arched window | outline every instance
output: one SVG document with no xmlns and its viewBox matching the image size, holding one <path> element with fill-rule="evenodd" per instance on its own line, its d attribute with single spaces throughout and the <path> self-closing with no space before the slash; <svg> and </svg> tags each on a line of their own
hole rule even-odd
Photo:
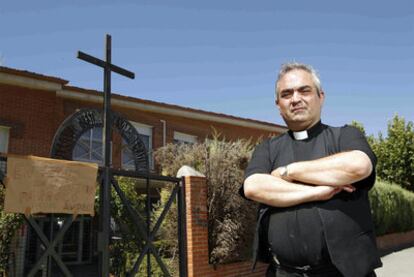
<svg viewBox="0 0 414 277">
<path fill-rule="evenodd" d="M 102 128 L 96 127 L 85 132 L 79 139 L 73 151 L 73 156 L 74 160 L 84 161 L 91 162 L 95 162 L 99 164 L 103 164 L 103 135 Z"/>
</svg>

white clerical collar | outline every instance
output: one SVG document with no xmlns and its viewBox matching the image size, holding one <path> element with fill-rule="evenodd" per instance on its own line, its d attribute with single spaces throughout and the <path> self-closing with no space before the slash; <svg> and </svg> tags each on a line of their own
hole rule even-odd
<svg viewBox="0 0 414 277">
<path fill-rule="evenodd" d="M 307 130 L 303 130 L 305 131 L 293 132 L 293 137 L 294 135 L 295 140 L 304 140 L 308 138 L 308 134 Z"/>
</svg>

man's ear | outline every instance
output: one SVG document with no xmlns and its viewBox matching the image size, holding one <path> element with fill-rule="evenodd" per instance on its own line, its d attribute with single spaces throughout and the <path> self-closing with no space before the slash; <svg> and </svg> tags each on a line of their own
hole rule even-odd
<svg viewBox="0 0 414 277">
<path fill-rule="evenodd" d="M 325 98 L 325 94 L 324 91 L 320 91 L 319 95 L 321 102 L 321 106 L 323 106 Z"/>
<path fill-rule="evenodd" d="M 276 98 L 275 100 L 275 104 L 281 117 L 283 117 L 281 111 L 280 107 L 279 102 Z"/>
<path fill-rule="evenodd" d="M 275 102 L 275 104 L 279 111 L 280 111 L 280 108 L 278 99 L 276 97 Z"/>
</svg>

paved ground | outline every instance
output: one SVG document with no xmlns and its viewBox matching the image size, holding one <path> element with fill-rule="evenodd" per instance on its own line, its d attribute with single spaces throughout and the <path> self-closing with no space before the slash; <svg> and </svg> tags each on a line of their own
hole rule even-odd
<svg viewBox="0 0 414 277">
<path fill-rule="evenodd" d="M 394 252 L 383 257 L 381 259 L 383 263 L 383 267 L 376 270 L 377 277 L 409 277 L 414 276 L 414 246 L 397 252 Z"/>
</svg>

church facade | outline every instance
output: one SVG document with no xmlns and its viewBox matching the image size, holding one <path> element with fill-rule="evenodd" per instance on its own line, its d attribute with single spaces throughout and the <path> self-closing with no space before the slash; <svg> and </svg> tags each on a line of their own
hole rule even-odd
<svg viewBox="0 0 414 277">
<path fill-rule="evenodd" d="M 83 108 L 93 108 L 102 109 L 103 97 L 103 92 L 70 86 L 68 81 L 58 78 L 0 66 L 0 153 L 4 154 L 8 153 L 49 157 L 51 144 L 56 131 L 64 119 L 76 111 Z M 153 150 L 172 142 L 182 142 L 191 143 L 203 140 L 211 136 L 215 130 L 228 140 L 234 140 L 238 138 L 249 138 L 256 139 L 287 131 L 284 126 L 248 119 L 147 100 L 112 94 L 112 108 L 133 124 L 136 128 L 147 147 L 150 158 Z M 102 159 L 100 151 L 102 130 L 93 130 L 81 138 L 80 143 L 83 149 L 76 149 L 74 154 L 78 160 L 93 161 L 98 162 Z M 128 168 L 128 160 L 120 137 L 114 134 L 113 139 L 113 167 L 118 168 Z"/>
</svg>

